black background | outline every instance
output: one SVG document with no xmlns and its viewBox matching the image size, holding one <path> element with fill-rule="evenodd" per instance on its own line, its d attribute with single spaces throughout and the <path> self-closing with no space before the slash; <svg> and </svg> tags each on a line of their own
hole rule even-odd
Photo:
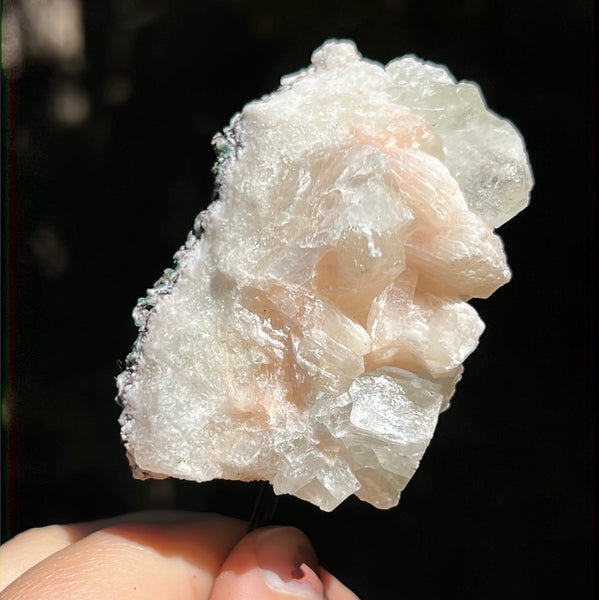
<svg viewBox="0 0 599 600">
<path fill-rule="evenodd" d="M 211 196 L 213 153 L 210 140 L 246 102 L 276 88 L 280 76 L 308 65 L 311 52 L 329 37 L 353 39 L 364 56 L 384 63 L 407 52 L 448 66 L 457 78 L 478 81 L 490 108 L 513 121 L 525 137 L 536 181 L 529 207 L 500 229 L 514 278 L 488 300 L 474 302 L 487 326 L 476 352 L 470 357 L 450 410 L 441 416 L 435 438 L 397 507 L 382 512 L 352 497 L 330 514 L 293 498 L 282 497 L 274 520 L 302 528 L 311 538 L 323 563 L 363 598 L 590 598 L 594 536 L 592 532 L 593 401 L 592 396 L 592 143 L 592 8 L 590 2 L 448 0 L 292 1 L 195 0 L 170 1 L 83 2 L 85 65 L 74 72 L 43 56 L 28 54 L 20 67 L 4 70 L 4 236 L 4 277 L 3 468 L 4 472 L 3 539 L 31 526 L 90 519 L 150 507 L 207 510 L 248 518 L 257 489 L 256 484 L 133 481 L 120 442 L 114 380 L 136 336 L 130 310 L 166 267 Z M 53 117 L 54 95 L 65 85 L 74 85 L 87 99 L 91 111 L 83 121 L 69 126 Z"/>
</svg>

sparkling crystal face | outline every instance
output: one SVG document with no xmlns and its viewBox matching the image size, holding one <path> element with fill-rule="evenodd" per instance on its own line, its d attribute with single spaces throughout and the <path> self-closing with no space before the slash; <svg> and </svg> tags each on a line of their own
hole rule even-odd
<svg viewBox="0 0 599 600">
<path fill-rule="evenodd" d="M 215 139 L 218 200 L 199 216 L 193 232 L 175 257 L 175 264 L 138 305 L 133 314 L 141 332 L 118 380 L 122 435 L 136 477 L 177 477 L 201 482 L 215 478 L 271 481 L 277 494 L 293 494 L 330 511 L 352 493 L 380 508 L 394 507 L 432 438 L 440 411 L 447 406 L 463 371 L 463 362 L 476 347 L 484 325 L 467 300 L 487 297 L 511 278 L 503 247 L 494 229 L 526 207 L 533 182 L 523 142 L 512 124 L 488 111 L 476 85 L 456 82 L 446 69 L 408 56 L 383 66 L 362 59 L 352 43 L 331 41 L 315 51 L 311 67 L 283 79 L 279 91 L 247 105 Z"/>
</svg>

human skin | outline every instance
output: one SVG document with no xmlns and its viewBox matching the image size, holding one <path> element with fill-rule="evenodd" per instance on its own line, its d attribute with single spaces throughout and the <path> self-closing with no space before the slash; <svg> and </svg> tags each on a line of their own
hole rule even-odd
<svg viewBox="0 0 599 600">
<path fill-rule="evenodd" d="M 173 511 L 152 511 L 119 516 L 111 519 L 77 524 L 48 526 L 25 531 L 0 546 L 0 593 L 2 600 L 48 599 L 125 600 L 131 599 L 224 600 L 357 600 L 357 596 L 320 565 L 308 538 L 297 528 L 273 526 L 247 532 L 247 522 L 216 514 Z"/>
</svg>

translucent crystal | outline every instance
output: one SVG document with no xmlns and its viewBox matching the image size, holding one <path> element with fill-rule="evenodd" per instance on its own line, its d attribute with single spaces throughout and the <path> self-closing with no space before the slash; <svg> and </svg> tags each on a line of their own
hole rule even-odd
<svg viewBox="0 0 599 600">
<path fill-rule="evenodd" d="M 463 371 L 463 362 L 476 347 L 484 325 L 467 300 L 487 297 L 511 278 L 502 243 L 493 230 L 526 206 L 533 181 L 522 140 L 513 125 L 488 111 L 476 84 L 455 81 L 445 68 L 406 56 L 384 66 L 362 59 L 352 42 L 329 41 L 313 53 L 311 67 L 283 78 L 279 91 L 248 104 L 214 140 L 217 200 L 198 217 L 185 245 L 175 254 L 175 263 L 139 303 L 133 314 L 140 334 L 117 381 L 122 437 L 136 477 L 175 477 L 203 482 L 215 478 L 271 481 L 277 494 L 293 494 L 330 511 L 352 493 L 381 509 L 394 506 L 431 440 L 440 411 L 448 405 Z"/>
</svg>

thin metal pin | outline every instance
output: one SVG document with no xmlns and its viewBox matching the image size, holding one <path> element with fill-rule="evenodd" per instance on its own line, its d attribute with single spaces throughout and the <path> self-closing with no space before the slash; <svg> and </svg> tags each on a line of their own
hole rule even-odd
<svg viewBox="0 0 599 600">
<path fill-rule="evenodd" d="M 278 498 L 271 485 L 268 481 L 262 481 L 260 485 L 248 526 L 248 532 L 260 527 L 266 526 L 272 524 L 278 501 Z"/>
</svg>

